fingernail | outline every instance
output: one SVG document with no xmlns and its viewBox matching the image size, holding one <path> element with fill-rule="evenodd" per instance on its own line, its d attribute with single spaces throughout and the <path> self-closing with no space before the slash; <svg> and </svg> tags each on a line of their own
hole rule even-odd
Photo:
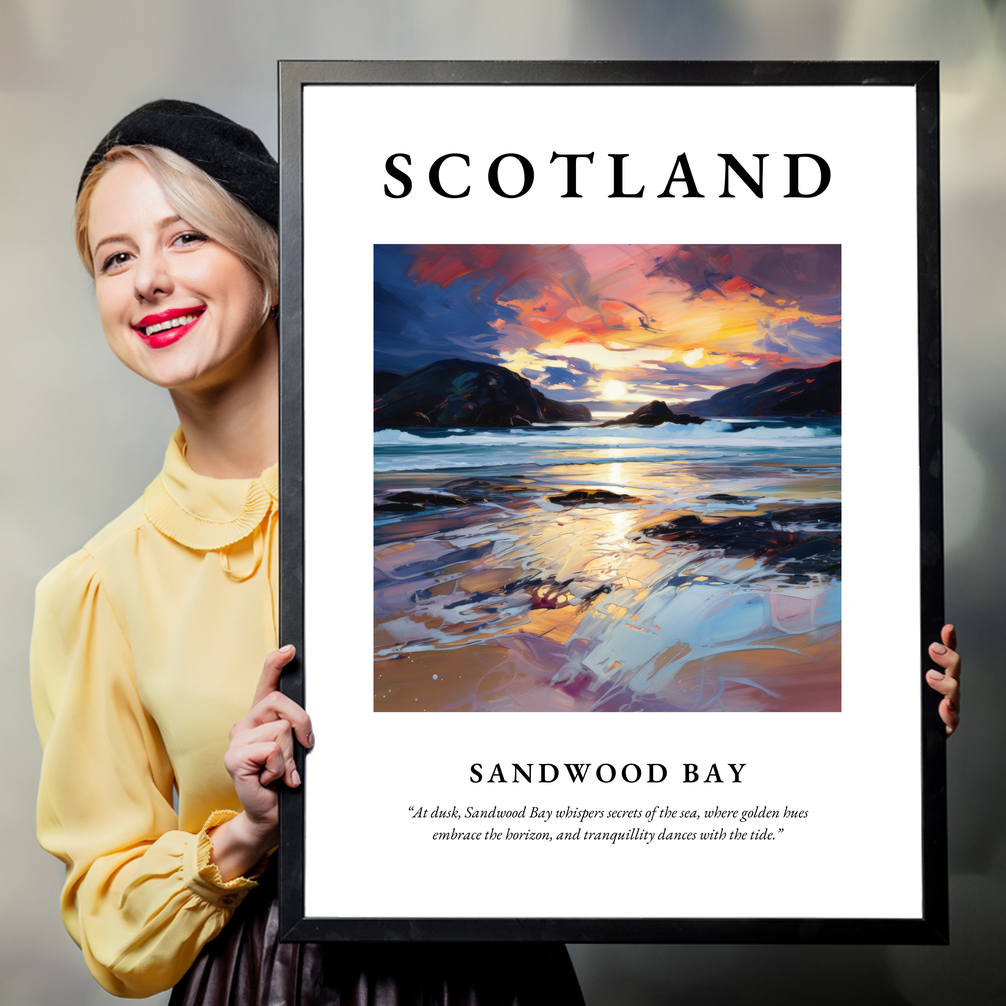
<svg viewBox="0 0 1006 1006">
<path fill-rule="evenodd" d="M 948 651 L 946 647 L 940 643 L 933 643 L 930 648 L 932 652 L 939 654 L 944 654 Z"/>
<path fill-rule="evenodd" d="M 291 776 L 292 783 L 294 787 L 299 787 L 301 784 L 301 779 L 298 771 L 294 769 Z"/>
<path fill-rule="evenodd" d="M 942 680 L 945 676 L 944 674 L 934 669 L 930 669 L 927 674 L 934 679 L 938 680 Z"/>
<path fill-rule="evenodd" d="M 280 649 L 280 653 L 285 655 L 292 652 L 294 648 L 292 644 L 287 644 Z"/>
<path fill-rule="evenodd" d="M 954 704 L 951 700 L 947 699 L 947 709 L 951 712 L 956 712 L 956 708 Z"/>
<path fill-rule="evenodd" d="M 315 738 L 313 732 L 308 734 L 306 741 L 306 747 L 313 747 L 315 743 Z"/>
</svg>

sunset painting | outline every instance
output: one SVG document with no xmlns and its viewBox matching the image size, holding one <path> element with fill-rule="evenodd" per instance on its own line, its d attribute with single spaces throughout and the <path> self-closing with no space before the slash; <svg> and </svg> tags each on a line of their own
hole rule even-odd
<svg viewBox="0 0 1006 1006">
<path fill-rule="evenodd" d="M 374 249 L 374 707 L 375 711 L 809 712 L 841 709 L 841 248 L 836 245 L 377 245 Z"/>
</svg>

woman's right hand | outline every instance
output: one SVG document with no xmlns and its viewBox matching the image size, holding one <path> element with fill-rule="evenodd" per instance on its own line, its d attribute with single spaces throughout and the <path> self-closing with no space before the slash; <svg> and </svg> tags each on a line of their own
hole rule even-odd
<svg viewBox="0 0 1006 1006">
<path fill-rule="evenodd" d="M 310 718 L 302 707 L 278 690 L 279 679 L 283 669 L 296 654 L 293 645 L 269 653 L 265 661 L 251 709 L 230 731 L 230 744 L 223 760 L 243 808 L 241 814 L 208 833 L 213 846 L 211 857 L 226 882 L 251 870 L 278 841 L 278 793 L 274 784 L 281 779 L 288 787 L 297 788 L 301 781 L 294 762 L 293 735 L 308 749 L 315 743 Z"/>
</svg>

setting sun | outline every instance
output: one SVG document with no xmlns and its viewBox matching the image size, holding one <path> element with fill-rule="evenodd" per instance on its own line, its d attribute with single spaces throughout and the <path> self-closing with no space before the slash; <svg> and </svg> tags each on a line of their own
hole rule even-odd
<svg viewBox="0 0 1006 1006">
<path fill-rule="evenodd" d="M 624 397 L 626 390 L 625 386 L 620 382 L 616 380 L 611 380 L 603 387 L 603 393 L 608 399 L 618 400 Z"/>
</svg>

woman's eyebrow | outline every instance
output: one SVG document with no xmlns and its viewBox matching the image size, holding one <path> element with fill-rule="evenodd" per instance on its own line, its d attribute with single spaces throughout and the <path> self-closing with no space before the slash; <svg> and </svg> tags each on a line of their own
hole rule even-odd
<svg viewBox="0 0 1006 1006">
<path fill-rule="evenodd" d="M 123 242 L 132 242 L 133 239 L 127 234 L 113 234 L 102 238 L 94 247 L 92 251 L 92 256 L 95 256 L 99 248 L 106 243 Z M 159 221 L 155 225 L 156 230 L 160 230 L 182 221 L 181 215 L 174 214 Z"/>
<path fill-rule="evenodd" d="M 98 250 L 105 244 L 119 242 L 130 242 L 131 240 L 128 235 L 122 234 L 113 234 L 103 238 L 96 244 L 92 250 L 92 256 L 95 256 Z"/>
</svg>

